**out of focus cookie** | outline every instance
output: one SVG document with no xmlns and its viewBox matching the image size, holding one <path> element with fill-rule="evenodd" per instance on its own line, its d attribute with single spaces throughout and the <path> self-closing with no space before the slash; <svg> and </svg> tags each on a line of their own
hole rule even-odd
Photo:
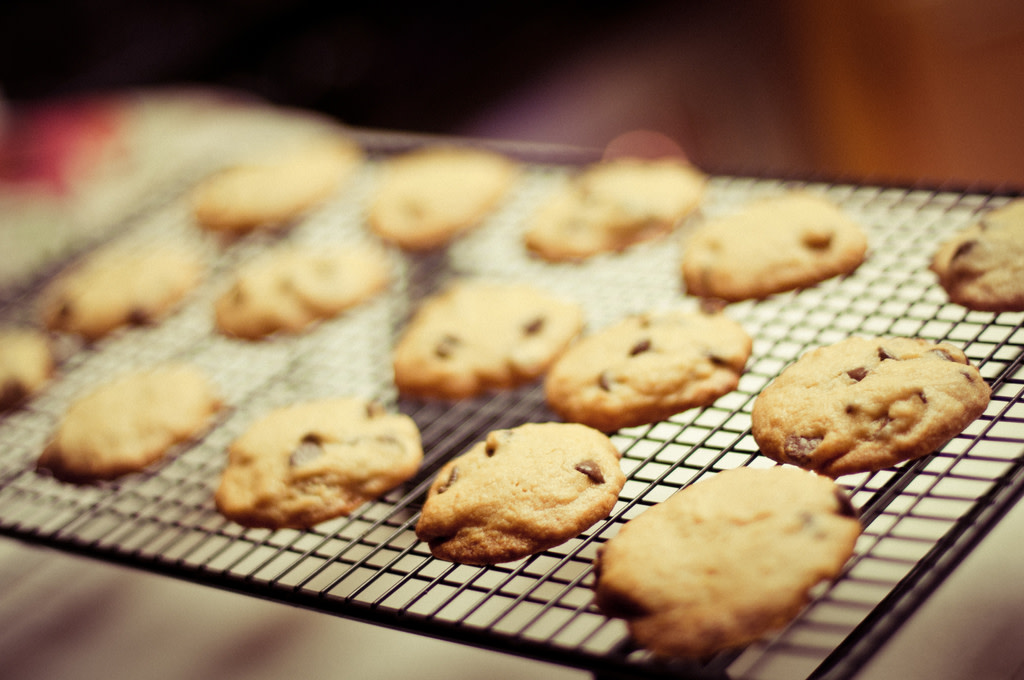
<svg viewBox="0 0 1024 680">
<path fill-rule="evenodd" d="M 621 251 L 634 244 L 664 235 L 697 209 L 705 192 L 706 176 L 682 160 L 670 159 L 652 160 L 621 158 L 588 166 L 544 204 L 533 217 L 524 235 L 525 246 L 535 254 L 549 261 L 580 260 L 600 253 Z"/>
<path fill-rule="evenodd" d="M 383 254 L 374 249 L 353 247 L 345 250 L 294 248 L 269 252 L 247 264 L 239 271 L 230 287 L 217 299 L 215 306 L 217 327 L 225 334 L 248 339 L 257 339 L 276 332 L 297 333 L 319 320 L 329 319 L 369 299 L 385 288 L 390 280 L 390 264 Z"/>
<path fill-rule="evenodd" d="M 530 423 L 511 429 L 493 431 L 463 455 L 448 462 L 439 472 L 430 489 L 415 531 L 418 537 L 427 543 L 434 557 L 467 564 L 490 564 L 512 561 L 558 545 L 574 537 L 610 513 L 626 480 L 619 463 L 620 453 L 606 435 L 580 424 L 550 423 Z"/>
<path fill-rule="evenodd" d="M 421 251 L 439 247 L 478 224 L 500 203 L 518 176 L 518 165 L 503 155 L 485 150 L 466 147 L 437 146 L 426 147 L 395 156 L 384 162 L 381 180 L 370 208 L 369 221 L 372 230 L 383 239 L 406 250 Z"/>
<path fill-rule="evenodd" d="M 585 424 L 606 432 L 661 420 L 692 407 L 707 405 L 736 387 L 751 351 L 752 341 L 742 327 L 722 313 L 666 311 L 633 316 L 577 341 L 555 363 L 545 377 L 545 394 L 549 406 L 564 419 Z"/>
<path fill-rule="evenodd" d="M 217 232 L 242 233 L 263 227 L 274 228 L 285 226 L 334 194 L 362 163 L 364 155 L 360 146 L 344 136 L 326 137 L 260 161 L 227 168 L 206 178 L 196 189 L 192 198 L 195 217 L 201 227 Z"/>
<path fill-rule="evenodd" d="M 415 474 L 422 460 L 420 434 L 414 422 L 405 415 L 388 413 L 380 404 L 353 397 L 308 402 L 275 410 L 256 422 L 230 446 L 228 462 L 215 495 L 216 506 L 223 515 L 245 526 L 276 528 L 307 528 L 328 519 L 349 514 L 359 506 L 384 494 Z"/>
<path fill-rule="evenodd" d="M 962 351 L 952 345 L 913 338 L 852 338 L 808 352 L 787 368 L 757 396 L 752 411 L 752 433 L 763 454 L 775 460 L 811 469 L 831 477 L 885 468 L 932 453 L 981 415 L 990 400 L 990 388 Z"/>
<path fill-rule="evenodd" d="M 514 388 L 540 377 L 583 328 L 583 312 L 577 303 L 562 300 L 525 284 L 514 284 L 460 281 L 444 292 L 426 300 L 408 325 L 393 352 L 394 379 L 401 394 L 415 397 L 457 399 L 478 395 L 488 390 Z"/>
<path fill-rule="evenodd" d="M 215 387 L 199 369 L 186 364 L 171 364 L 122 376 L 77 399 L 69 408 L 51 441 L 38 460 L 38 468 L 49 470 L 58 479 L 77 482 L 113 479 L 128 473 L 139 471 L 163 458 L 171 447 L 200 435 L 210 424 L 212 416 L 220 410 L 222 402 Z"/>
<path fill-rule="evenodd" d="M 596 564 L 595 603 L 604 614 L 625 619 L 632 637 L 641 646 L 663 657 L 703 659 L 717 652 L 748 644 L 788 624 L 809 601 L 811 590 L 820 583 L 838 577 L 853 551 L 861 526 L 845 493 L 828 478 L 794 468 L 782 466 L 767 469 L 741 468 L 725 471 L 685 488 L 626 523 L 617 534 L 601 547 Z"/>
<path fill-rule="evenodd" d="M 864 261 L 867 249 L 867 238 L 860 226 L 827 199 L 807 192 L 796 191 L 756 201 L 733 214 L 710 220 L 700 226 L 686 239 L 682 255 L 682 273 L 687 293 L 695 296 L 733 301 L 765 297 L 777 293 L 810 286 L 838 275 L 851 273 Z"/>
<path fill-rule="evenodd" d="M 166 248 L 136 253 L 115 247 L 93 253 L 60 275 L 43 291 L 40 303 L 42 320 L 49 330 L 78 334 L 89 340 L 95 340 L 123 326 L 155 323 L 169 314 L 202 280 L 204 268 L 198 256 L 183 250 Z"/>
<path fill-rule="evenodd" d="M 50 346 L 45 334 L 29 329 L 0 329 L 0 411 L 16 407 L 41 389 L 50 379 L 54 370 L 54 361 Z"/>
<path fill-rule="evenodd" d="M 984 215 L 977 222 L 942 245 L 935 254 L 931 266 L 952 302 L 980 311 L 1024 311 L 1024 200 L 1017 200 Z"/>
</svg>

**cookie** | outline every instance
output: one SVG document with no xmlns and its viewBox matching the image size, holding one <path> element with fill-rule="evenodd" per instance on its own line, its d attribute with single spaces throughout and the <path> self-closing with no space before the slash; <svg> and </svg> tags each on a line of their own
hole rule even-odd
<svg viewBox="0 0 1024 680">
<path fill-rule="evenodd" d="M 199 225 L 213 232 L 244 233 L 259 228 L 279 228 L 291 224 L 304 213 L 329 198 L 360 167 L 364 157 L 361 147 L 345 137 L 330 137 L 309 142 L 299 147 L 253 163 L 229 167 L 208 177 L 197 186 L 192 197 L 193 212 Z"/>
<path fill-rule="evenodd" d="M 222 408 L 222 402 L 214 386 L 200 370 L 188 364 L 172 364 L 125 375 L 77 399 L 66 412 L 53 438 L 39 458 L 37 467 L 48 470 L 59 479 L 76 482 L 114 479 L 128 473 L 142 470 L 161 459 L 173 445 L 195 438 L 209 427 L 212 417 Z"/>
<path fill-rule="evenodd" d="M 984 215 L 980 220 L 942 245 L 934 255 L 931 268 L 938 276 L 939 282 L 953 302 L 977 311 L 1024 311 L 1024 200 L 1017 200 Z"/>
<path fill-rule="evenodd" d="M 408 325 L 393 352 L 394 379 L 400 393 L 412 397 L 457 399 L 471 397 L 487 391 L 514 388 L 539 378 L 583 328 L 583 312 L 577 304 L 558 299 L 528 285 L 463 281 L 424 302 Z"/>
<path fill-rule="evenodd" d="M 585 425 L 560 423 L 530 423 L 511 429 L 493 431 L 463 454 L 443 466 L 431 486 L 415 530 L 419 539 L 427 543 L 433 556 L 458 563 L 489 564 L 513 561 L 553 547 L 573 538 L 610 513 L 626 480 L 619 463 L 620 454 L 607 436 Z"/>
<path fill-rule="evenodd" d="M 751 351 L 752 341 L 741 326 L 721 313 L 688 312 L 674 310 L 633 316 L 575 342 L 554 364 L 545 377 L 545 397 L 552 410 L 566 420 L 585 424 L 606 432 L 658 421 L 690 408 L 707 405 L 736 388 Z"/>
<path fill-rule="evenodd" d="M 186 251 L 169 248 L 137 253 L 114 247 L 94 252 L 59 276 L 42 293 L 40 304 L 42 321 L 48 329 L 77 334 L 92 342 L 120 327 L 156 323 L 168 315 L 203 280 L 204 268 L 198 256 Z"/>
<path fill-rule="evenodd" d="M 663 657 L 703 659 L 715 653 L 748 644 L 785 625 L 799 614 L 816 584 L 837 578 L 852 554 L 861 527 L 851 503 L 839 486 L 827 478 L 791 467 L 780 466 L 766 469 L 738 468 L 722 472 L 686 487 L 623 525 L 620 531 L 601 546 L 595 564 L 595 603 L 604 614 L 625 619 L 631 635 L 639 645 Z"/>
<path fill-rule="evenodd" d="M 387 413 L 380 404 L 353 397 L 307 402 L 274 410 L 256 422 L 230 445 L 228 462 L 215 495 L 216 508 L 226 517 L 244 526 L 275 528 L 307 528 L 326 520 L 345 515 L 394 488 L 415 474 L 423 460 L 419 430 L 409 416 Z"/>
<path fill-rule="evenodd" d="M 704 195 L 706 183 L 705 175 L 683 161 L 675 159 L 654 160 L 619 158 L 588 166 L 539 208 L 524 233 L 524 243 L 528 250 L 545 260 L 554 261 L 581 260 L 601 253 L 621 251 L 637 243 L 664 235 L 697 209 Z"/>
<path fill-rule="evenodd" d="M 733 301 L 762 298 L 773 294 L 810 286 L 838 275 L 852 273 L 866 258 L 867 238 L 861 227 L 827 199 L 807 192 L 795 191 L 753 202 L 734 214 L 707 221 L 688 236 L 682 254 L 682 274 L 687 293 L 695 296 Z"/>
<path fill-rule="evenodd" d="M 415 150 L 390 158 L 384 165 L 381 179 L 369 211 L 369 223 L 372 230 L 383 239 L 408 251 L 424 251 L 440 247 L 481 222 L 502 200 L 518 176 L 518 165 L 503 155 L 485 150 L 465 147 L 435 146 Z"/>
<path fill-rule="evenodd" d="M 809 351 L 789 366 L 757 396 L 752 409 L 752 433 L 763 454 L 774 460 L 810 469 L 831 477 L 886 468 L 932 453 L 961 431 L 984 411 L 990 399 L 990 388 L 958 347 L 914 338 L 853 338 Z"/>
<path fill-rule="evenodd" d="M 317 321 L 332 318 L 350 308 L 366 301 L 384 289 L 390 281 L 390 264 L 383 254 L 367 247 L 353 247 L 343 250 L 298 248 L 270 251 L 250 262 L 239 271 L 231 285 L 215 302 L 216 327 L 224 334 L 249 339 L 258 339 L 274 333 L 298 333 Z"/>
<path fill-rule="evenodd" d="M 0 331 L 0 411 L 16 407 L 41 389 L 50 379 L 54 371 L 54 361 L 48 340 L 44 334 L 29 329 L 9 329 Z"/>
</svg>

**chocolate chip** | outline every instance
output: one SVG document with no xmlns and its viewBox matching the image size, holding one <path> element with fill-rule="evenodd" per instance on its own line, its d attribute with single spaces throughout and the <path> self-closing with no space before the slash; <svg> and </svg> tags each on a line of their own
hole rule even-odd
<svg viewBox="0 0 1024 680">
<path fill-rule="evenodd" d="M 603 473 L 599 465 L 595 461 L 588 459 L 577 464 L 574 468 L 577 471 L 585 475 L 595 484 L 603 484 L 605 480 Z"/>
<path fill-rule="evenodd" d="M 949 352 L 943 349 L 932 350 L 932 353 L 938 355 L 941 359 L 952 362 L 955 362 L 953 355 Z"/>
<path fill-rule="evenodd" d="M 975 240 L 968 240 L 961 244 L 955 251 L 952 257 L 952 261 L 965 256 L 977 246 L 978 242 Z"/>
<path fill-rule="evenodd" d="M 969 372 L 967 371 L 961 371 L 961 374 L 969 381 L 967 382 L 973 383 L 975 380 L 974 376 Z"/>
<path fill-rule="evenodd" d="M 929 402 L 928 401 L 923 391 L 918 391 L 917 395 L 921 400 L 923 404 L 927 404 Z"/>
<path fill-rule="evenodd" d="M 538 333 L 543 329 L 545 322 L 545 317 L 537 317 L 524 326 L 523 329 L 524 334 L 529 335 L 534 335 Z"/>
<path fill-rule="evenodd" d="M 71 317 L 73 312 L 73 306 L 71 302 L 66 300 L 62 300 L 56 312 L 56 318 L 64 322 Z"/>
<path fill-rule="evenodd" d="M 726 359 L 722 357 L 717 355 L 710 351 L 705 351 L 704 356 L 709 359 L 712 364 L 718 367 L 724 368 L 730 366 L 730 364 Z"/>
<path fill-rule="evenodd" d="M 0 408 L 7 408 L 16 405 L 27 397 L 29 393 L 27 389 L 23 383 L 13 378 L 10 378 L 5 381 L 0 389 Z"/>
<path fill-rule="evenodd" d="M 880 360 L 896 360 L 896 357 L 887 351 L 885 348 L 879 347 L 878 352 L 878 356 Z"/>
<path fill-rule="evenodd" d="M 445 492 L 450 488 L 453 483 L 457 481 L 458 477 L 458 466 L 452 468 L 451 474 L 447 480 L 437 488 L 436 494 L 441 494 Z"/>
<path fill-rule="evenodd" d="M 453 335 L 444 335 L 435 348 L 435 354 L 441 358 L 448 358 L 452 355 L 459 344 L 461 344 L 461 340 L 457 337 Z"/>
<path fill-rule="evenodd" d="M 808 437 L 797 435 L 789 435 L 784 442 L 784 452 L 787 457 L 797 464 L 808 462 L 812 454 L 822 442 L 822 437 Z"/>
<path fill-rule="evenodd" d="M 851 499 L 845 491 L 839 488 L 834 488 L 834 495 L 839 505 L 838 511 L 841 516 L 849 517 L 855 519 L 859 517 L 859 512 L 853 504 Z"/>
<path fill-rule="evenodd" d="M 150 322 L 151 318 L 147 311 L 141 308 L 131 308 L 126 320 L 131 324 L 136 325 L 144 325 Z"/>
<path fill-rule="evenodd" d="M 600 375 L 598 379 L 598 383 L 601 388 L 606 391 L 611 391 L 613 386 L 614 382 L 608 371 L 603 371 Z"/>
<path fill-rule="evenodd" d="M 847 404 L 844 410 L 847 415 L 853 415 L 860 409 L 854 404 Z"/>
<path fill-rule="evenodd" d="M 322 438 L 314 433 L 309 433 L 304 436 L 297 447 L 291 454 L 289 460 L 290 467 L 301 467 L 315 461 L 323 455 Z"/>
<path fill-rule="evenodd" d="M 869 372 L 867 368 L 863 367 L 859 367 L 847 371 L 847 375 L 852 379 L 858 382 L 862 380 L 867 376 Z"/>
<path fill-rule="evenodd" d="M 498 443 L 496 441 L 489 439 L 485 445 L 484 451 L 487 457 L 493 456 L 496 451 L 498 447 Z"/>
<path fill-rule="evenodd" d="M 651 348 L 651 343 L 650 339 L 643 339 L 636 344 L 632 347 L 629 353 L 630 356 L 635 356 L 642 353 L 649 351 Z"/>
</svg>

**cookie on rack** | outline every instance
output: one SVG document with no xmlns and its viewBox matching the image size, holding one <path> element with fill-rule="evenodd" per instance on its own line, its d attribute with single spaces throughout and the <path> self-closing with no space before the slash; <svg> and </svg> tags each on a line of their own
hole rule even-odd
<svg viewBox="0 0 1024 680">
<path fill-rule="evenodd" d="M 418 537 L 427 543 L 433 557 L 466 564 L 491 564 L 513 561 L 556 546 L 576 536 L 610 513 L 626 480 L 619 463 L 620 454 L 606 434 L 579 424 L 555 423 L 529 423 L 515 428 L 493 431 L 466 452 L 442 467 L 430 488 L 415 530 Z"/>
<path fill-rule="evenodd" d="M 865 260 L 867 249 L 867 238 L 860 225 L 846 215 L 827 198 L 804 191 L 793 191 L 758 200 L 732 214 L 706 221 L 687 237 L 682 254 L 682 274 L 688 294 L 705 298 L 716 298 L 730 302 L 768 297 L 773 294 L 814 285 L 838 275 L 851 273 Z"/>
<path fill-rule="evenodd" d="M 393 352 L 394 378 L 400 393 L 409 397 L 452 399 L 468 398 L 487 391 L 514 388 L 539 378 L 583 328 L 583 311 L 577 303 L 560 299 L 527 284 L 461 280 L 422 304 L 403 333 Z"/>
<path fill-rule="evenodd" d="M 606 432 L 658 421 L 690 408 L 707 405 L 736 388 L 751 352 L 752 340 L 742 327 L 722 312 L 667 310 L 632 316 L 577 341 L 556 361 L 545 377 L 545 396 L 550 407 L 564 419 L 585 424 Z"/>
<path fill-rule="evenodd" d="M 832 477 L 887 468 L 931 453 L 959 433 L 984 412 L 990 398 L 990 388 L 961 350 L 947 343 L 933 343 L 924 339 L 892 337 L 874 338 L 851 337 L 838 343 L 809 351 L 792 364 L 759 394 L 752 408 L 752 433 L 763 454 L 777 461 L 813 470 Z"/>
<path fill-rule="evenodd" d="M 173 247 L 164 247 L 143 251 L 134 251 L 115 246 L 93 252 L 61 274 L 43 290 L 40 301 L 40 312 L 44 325 L 51 330 L 77 334 L 92 342 L 121 327 L 156 323 L 172 312 L 201 281 L 204 275 L 204 264 L 195 253 Z"/>
<path fill-rule="evenodd" d="M 981 217 L 978 221 L 943 244 L 934 255 L 931 268 L 938 276 L 940 285 L 945 289 L 951 301 L 973 310 L 998 312 L 1007 311 L 1024 311 L 1024 200 L 1016 200 Z"/>
<path fill-rule="evenodd" d="M 239 234 L 262 228 L 278 228 L 288 226 L 308 211 L 331 197 L 360 166 L 364 159 L 363 149 L 355 142 L 341 134 L 317 139 L 253 162 L 226 168 L 207 177 L 196 188 L 192 197 L 193 211 L 199 226 L 212 231 Z"/>
<path fill-rule="evenodd" d="M 409 251 L 424 251 L 440 247 L 479 223 L 494 210 L 512 187 L 519 174 L 519 165 L 502 154 L 483 149 L 441 145 L 418 148 L 393 157 L 384 162 L 380 182 L 369 210 L 369 223 L 373 231 L 385 240 Z"/>
<path fill-rule="evenodd" d="M 274 333 L 298 333 L 317 321 L 328 319 L 368 300 L 386 288 L 391 278 L 391 266 L 385 255 L 375 248 L 354 246 L 344 249 L 297 247 L 269 251 L 242 267 L 227 290 L 216 300 L 215 309 L 217 327 L 223 334 L 248 339 L 258 339 Z"/>
<path fill-rule="evenodd" d="M 580 260 L 602 253 L 621 251 L 635 244 L 662 236 L 676 227 L 682 220 L 696 211 L 705 193 L 706 176 L 685 161 L 671 158 L 656 159 L 619 158 L 593 164 L 585 168 L 539 208 L 524 233 L 525 246 L 534 254 L 548 261 L 565 261 Z"/>
<path fill-rule="evenodd" d="M 49 471 L 59 479 L 75 482 L 87 482 L 113 479 L 132 472 L 140 471 L 163 458 L 173 446 L 199 436 L 210 426 L 213 417 L 222 407 L 222 401 L 215 387 L 202 371 L 188 364 L 169 364 L 124 375 L 76 399 L 68 409 L 53 437 L 38 460 L 38 467 Z"/>
<path fill-rule="evenodd" d="M 53 354 L 46 334 L 31 329 L 0 329 L 0 412 L 16 407 L 36 393 L 51 379 L 55 368 Z"/>
<path fill-rule="evenodd" d="M 851 556 L 862 527 L 845 492 L 830 479 L 792 467 L 780 466 L 766 469 L 742 468 L 727 470 L 688 486 L 628 522 L 600 548 L 595 564 L 595 603 L 604 614 L 625 619 L 634 641 L 661 657 L 700 659 L 753 642 L 788 624 L 807 605 L 813 587 L 838 577 Z"/>
<path fill-rule="evenodd" d="M 253 424 L 229 446 L 228 462 L 215 495 L 216 506 L 224 516 L 244 526 L 274 528 L 306 528 L 335 517 L 347 515 L 363 504 L 380 496 L 413 476 L 422 461 L 420 433 L 412 419 L 402 414 L 389 413 L 379 404 L 355 396 L 306 402 L 274 410 Z"/>
</svg>

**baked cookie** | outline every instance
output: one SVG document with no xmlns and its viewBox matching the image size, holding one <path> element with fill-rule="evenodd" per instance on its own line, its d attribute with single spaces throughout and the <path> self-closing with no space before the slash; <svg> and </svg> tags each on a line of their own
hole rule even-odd
<svg viewBox="0 0 1024 680">
<path fill-rule="evenodd" d="M 610 513 L 626 480 L 619 463 L 620 454 L 607 436 L 583 425 L 559 423 L 530 423 L 511 429 L 493 431 L 463 454 L 443 466 L 430 488 L 415 530 L 419 539 L 428 543 L 432 556 L 465 564 L 492 564 L 516 560 L 563 543 L 577 535 Z"/>
<path fill-rule="evenodd" d="M 422 251 L 440 247 L 465 231 L 475 226 L 498 205 L 518 176 L 518 165 L 503 155 L 486 150 L 463 147 L 437 146 L 418 149 L 394 157 L 385 162 L 382 177 L 369 211 L 369 223 L 373 231 L 382 238 L 406 250 Z"/>
<path fill-rule="evenodd" d="M 196 187 L 192 200 L 194 215 L 199 225 L 209 230 L 220 232 L 242 233 L 263 227 L 274 228 L 288 225 L 305 212 L 329 198 L 355 171 L 363 161 L 364 155 L 360 146 L 352 140 L 339 136 L 320 139 L 263 161 L 227 168 L 208 177 Z"/>
<path fill-rule="evenodd" d="M 662 657 L 702 659 L 720 651 L 750 643 L 780 628 L 797 616 L 809 600 L 809 592 L 819 583 L 836 578 L 850 557 L 862 528 L 849 500 L 839 486 L 827 478 L 791 467 L 783 466 L 765 469 L 741 468 L 724 471 L 685 488 L 625 524 L 620 531 L 601 547 L 596 562 L 595 603 L 605 615 L 624 618 L 636 643 Z"/>
<path fill-rule="evenodd" d="M 866 257 L 867 239 L 860 226 L 826 198 L 802 191 L 795 191 L 753 202 L 737 213 L 708 221 L 696 229 L 686 240 L 682 255 L 682 274 L 687 292 L 695 296 L 733 301 L 766 297 L 776 293 L 810 286 L 837 275 L 852 273 Z"/>
<path fill-rule="evenodd" d="M 390 280 L 390 264 L 382 253 L 372 249 L 352 247 L 344 250 L 293 248 L 268 252 L 242 267 L 231 285 L 215 302 L 216 323 L 220 331 L 228 335 L 249 339 L 257 339 L 276 332 L 297 333 L 316 321 L 331 318 L 367 300 L 385 288 Z"/>
<path fill-rule="evenodd" d="M 308 402 L 274 410 L 255 423 L 230 445 L 228 462 L 215 495 L 216 506 L 223 515 L 245 526 L 275 528 L 307 528 L 331 518 L 349 514 L 359 506 L 384 494 L 415 474 L 423 460 L 419 430 L 411 418 L 401 414 L 389 414 L 380 404 L 353 397 Z"/>
<path fill-rule="evenodd" d="M 792 364 L 758 395 L 752 408 L 752 433 L 763 454 L 774 460 L 813 470 L 831 477 L 886 468 L 931 453 L 960 432 L 983 412 L 990 399 L 990 388 L 958 347 L 914 338 L 853 338 L 807 352 Z"/>
<path fill-rule="evenodd" d="M 951 301 L 974 310 L 999 312 L 1006 311 L 1024 311 L 1024 200 L 1017 200 L 986 214 L 975 224 L 958 234 L 940 247 L 934 256 L 931 268 L 938 276 L 940 285 L 946 290 Z"/>
<path fill-rule="evenodd" d="M 675 310 L 632 316 L 576 342 L 554 363 L 545 378 L 545 396 L 550 407 L 564 419 L 585 424 L 606 432 L 661 420 L 692 407 L 707 405 L 736 387 L 751 351 L 752 341 L 741 326 L 721 313 L 687 312 Z"/>
<path fill-rule="evenodd" d="M 155 323 L 170 313 L 202 280 L 204 268 L 199 258 L 190 252 L 170 248 L 141 252 L 131 252 L 115 247 L 95 252 L 54 280 L 42 293 L 40 305 L 43 323 L 51 330 L 78 334 L 88 340 L 95 340 L 122 326 Z"/>
<path fill-rule="evenodd" d="M 620 158 L 589 165 L 562 190 L 554 194 L 536 213 L 524 234 L 525 245 L 531 252 L 549 261 L 580 260 L 600 253 L 621 251 L 634 244 L 655 238 L 669 232 L 683 219 L 695 211 L 705 194 L 706 176 L 685 162 L 677 159 L 648 159 Z"/>
<path fill-rule="evenodd" d="M 558 299 L 527 285 L 462 281 L 454 284 L 448 290 L 425 301 L 408 325 L 393 352 L 394 379 L 400 393 L 412 397 L 457 399 L 471 397 L 492 389 L 508 389 L 527 383 L 541 376 L 583 328 L 583 312 L 577 304 Z"/>
<path fill-rule="evenodd" d="M 0 329 L 0 411 L 16 407 L 42 388 L 52 376 L 54 369 L 54 361 L 48 340 L 44 334 L 29 329 Z"/>
<path fill-rule="evenodd" d="M 131 472 L 139 471 L 162 458 L 172 446 L 200 435 L 210 424 L 212 416 L 220 410 L 222 401 L 213 385 L 200 370 L 188 364 L 172 364 L 148 370 L 130 373 L 100 387 L 75 401 L 69 408 L 50 443 L 38 459 L 38 468 L 49 470 L 58 479 L 76 482 L 112 479 Z"/>
</svg>

